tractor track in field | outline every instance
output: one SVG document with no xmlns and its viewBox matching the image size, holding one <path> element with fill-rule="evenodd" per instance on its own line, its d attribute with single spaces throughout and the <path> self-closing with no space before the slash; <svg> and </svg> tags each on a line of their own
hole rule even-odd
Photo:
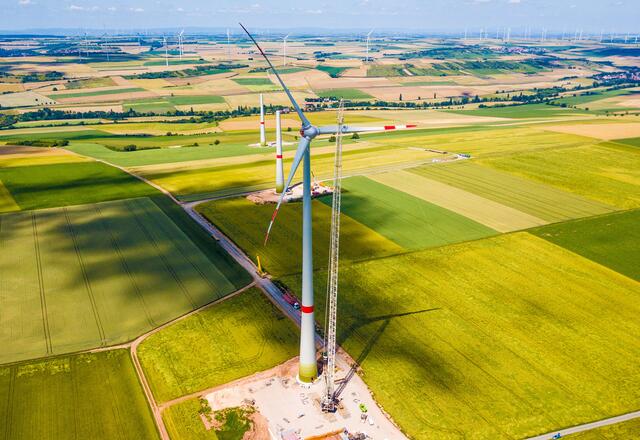
<svg viewBox="0 0 640 440">
<path fill-rule="evenodd" d="M 197 307 L 197 306 L 187 289 L 182 280 L 170 264 L 165 255 L 161 251 L 160 247 L 152 234 L 137 215 L 134 219 L 145 236 L 152 245 L 156 253 L 171 276 L 173 280 L 174 280 L 189 303 L 192 309 Z M 142 207 L 146 215 L 150 214 Z"/>
<path fill-rule="evenodd" d="M 32 226 L 34 241 L 37 271 L 42 315 L 44 334 L 47 354 L 52 354 L 52 344 L 48 318 L 48 313 L 45 293 L 41 259 L 39 241 L 37 229 L 36 212 L 31 213 Z"/>
<path fill-rule="evenodd" d="M 112 229 L 107 227 L 106 222 L 103 216 L 100 208 L 96 205 L 95 210 L 99 217 L 99 222 L 104 230 L 106 235 L 109 236 L 112 246 L 118 256 L 122 267 L 126 273 L 145 313 L 149 326 L 153 328 L 155 325 L 155 321 L 151 315 L 142 293 L 128 264 L 127 263 L 114 235 Z"/>
<path fill-rule="evenodd" d="M 98 329 L 102 347 L 106 345 L 106 336 L 102 322 L 99 313 L 95 297 L 91 285 L 87 271 L 80 249 L 76 233 L 70 220 L 67 207 L 66 206 L 63 210 L 68 231 L 73 243 L 74 248 L 87 292 L 88 297 L 91 305 L 92 313 Z"/>
</svg>

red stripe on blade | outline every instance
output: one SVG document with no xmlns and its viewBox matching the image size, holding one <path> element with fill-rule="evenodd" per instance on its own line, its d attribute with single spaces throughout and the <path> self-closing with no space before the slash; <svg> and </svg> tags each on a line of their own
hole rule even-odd
<svg viewBox="0 0 640 440">
<path fill-rule="evenodd" d="M 312 313 L 314 310 L 314 306 L 307 306 L 301 305 L 301 311 L 304 313 Z"/>
<path fill-rule="evenodd" d="M 284 157 L 281 155 L 276 155 L 277 160 L 278 159 L 282 159 Z"/>
<path fill-rule="evenodd" d="M 263 125 L 266 123 L 264 121 L 260 121 L 260 124 Z"/>
<path fill-rule="evenodd" d="M 415 124 L 408 124 L 407 123 L 406 128 L 415 128 L 418 126 Z"/>
<path fill-rule="evenodd" d="M 396 128 L 396 126 L 394 125 L 388 125 L 384 126 L 384 129 L 387 130 L 392 130 Z"/>
</svg>

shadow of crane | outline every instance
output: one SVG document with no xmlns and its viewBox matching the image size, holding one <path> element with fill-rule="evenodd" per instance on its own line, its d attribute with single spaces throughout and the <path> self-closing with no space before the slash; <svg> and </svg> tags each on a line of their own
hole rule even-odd
<svg viewBox="0 0 640 440">
<path fill-rule="evenodd" d="M 366 359 L 390 323 L 392 319 L 407 316 L 420 314 L 440 310 L 440 308 L 433 308 L 415 311 L 393 314 L 382 315 L 375 317 L 359 319 L 347 328 L 340 338 L 340 345 L 352 334 L 359 328 L 375 322 L 382 321 L 382 325 L 380 325 L 371 337 L 370 337 L 362 351 L 355 360 L 354 364 L 344 378 L 339 383 L 335 391 L 335 398 L 338 399 L 360 366 Z"/>
</svg>

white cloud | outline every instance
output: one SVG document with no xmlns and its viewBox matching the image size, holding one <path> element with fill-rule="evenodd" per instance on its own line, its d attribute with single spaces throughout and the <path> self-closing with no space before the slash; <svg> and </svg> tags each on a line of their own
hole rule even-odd
<svg viewBox="0 0 640 440">
<path fill-rule="evenodd" d="M 521 0 L 508 0 L 508 3 L 513 4 L 517 4 L 521 3 Z"/>
<path fill-rule="evenodd" d="M 117 10 L 117 8 L 113 6 L 109 7 L 108 6 L 107 10 L 112 12 Z"/>
<path fill-rule="evenodd" d="M 310 14 L 315 15 L 321 14 L 324 12 L 320 9 L 316 9 L 314 10 L 306 10 L 305 12 L 306 14 Z"/>
<path fill-rule="evenodd" d="M 144 9 L 139 7 L 135 7 L 137 8 L 130 8 L 130 11 L 135 12 L 144 12 Z"/>
<path fill-rule="evenodd" d="M 24 6 L 33 4 L 35 3 L 30 0 L 18 0 L 18 4 L 22 6 Z"/>
<path fill-rule="evenodd" d="M 184 12 L 184 9 L 181 7 L 179 7 L 175 10 L 178 12 Z"/>
<path fill-rule="evenodd" d="M 75 5 L 71 5 L 67 8 L 72 11 L 81 11 L 85 9 L 84 7 Z"/>
</svg>

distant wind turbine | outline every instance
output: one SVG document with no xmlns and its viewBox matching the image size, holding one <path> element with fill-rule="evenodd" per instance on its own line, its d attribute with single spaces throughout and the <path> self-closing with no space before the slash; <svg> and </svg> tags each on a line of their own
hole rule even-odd
<svg viewBox="0 0 640 440">
<path fill-rule="evenodd" d="M 369 62 L 369 53 L 370 37 L 374 30 L 375 29 L 371 29 L 366 38 L 366 62 Z"/>
<path fill-rule="evenodd" d="M 283 66 L 286 66 L 287 62 L 286 48 L 287 44 L 287 40 L 290 35 L 290 33 L 288 33 L 283 39 Z"/>
</svg>

